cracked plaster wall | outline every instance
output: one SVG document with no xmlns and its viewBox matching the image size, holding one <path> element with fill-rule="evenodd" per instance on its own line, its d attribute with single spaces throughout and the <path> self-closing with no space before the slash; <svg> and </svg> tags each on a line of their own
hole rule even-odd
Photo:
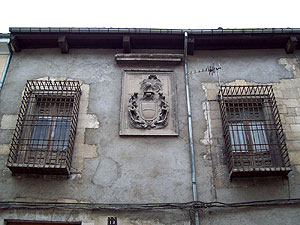
<svg viewBox="0 0 300 225">
<path fill-rule="evenodd" d="M 0 116 L 1 120 L 0 139 L 0 200 L 23 200 L 118 203 L 177 202 L 187 202 L 192 200 L 188 138 L 188 129 L 186 119 L 186 110 L 184 78 L 182 65 L 173 67 L 177 90 L 179 137 L 119 137 L 119 112 L 120 108 L 122 68 L 116 65 L 113 57 L 119 51 L 105 50 L 71 50 L 69 54 L 63 55 L 57 49 L 27 50 L 14 54 L 7 78 L 0 97 Z M 18 111 L 20 99 L 26 79 L 36 79 L 42 77 L 64 77 L 82 81 L 86 88 L 86 102 L 80 104 L 79 131 L 75 146 L 73 164 L 73 175 L 71 179 L 61 180 L 12 177 L 5 165 L 13 127 L 12 124 Z M 202 201 L 228 201 L 259 200 L 271 198 L 283 198 L 291 196 L 298 196 L 298 173 L 294 169 L 288 181 L 281 178 L 251 179 L 238 180 L 230 183 L 222 149 L 224 145 L 218 102 L 216 102 L 217 78 L 206 74 L 195 74 L 190 76 L 190 81 L 198 190 L 198 199 Z M 287 129 L 291 129 L 289 135 L 293 138 L 287 146 L 292 149 L 291 160 L 296 159 L 299 145 L 295 132 L 299 101 L 294 93 L 297 89 L 299 73 L 298 61 L 293 55 L 289 56 L 282 50 L 237 50 L 235 51 L 196 51 L 194 56 L 189 56 L 189 70 L 200 70 L 213 62 L 222 64 L 221 77 L 222 82 L 239 84 L 254 83 L 272 83 L 275 87 L 280 112 L 287 115 L 283 121 Z M 132 213 L 83 212 L 79 213 L 55 211 L 50 213 L 43 211 L 28 212 L 17 210 L 5 212 L 2 218 L 12 218 L 17 216 L 22 219 L 53 218 L 71 221 L 75 219 L 101 225 L 107 223 L 107 216 L 118 216 L 123 224 L 137 225 L 189 224 L 190 218 L 187 212 L 138 212 Z M 200 224 L 219 224 L 224 217 L 223 224 L 252 224 L 257 211 L 248 209 L 247 214 L 241 210 L 233 212 L 218 212 L 212 211 L 200 213 Z M 275 218 L 279 218 L 278 209 L 274 208 L 271 211 Z M 286 209 L 285 212 L 292 215 L 296 209 Z M 268 209 L 262 209 L 258 214 L 269 213 Z M 294 88 L 289 94 L 287 88 Z M 286 98 L 293 98 L 287 103 Z M 269 219 L 265 218 L 266 225 Z"/>
<path fill-rule="evenodd" d="M 119 137 L 119 119 L 121 90 L 122 68 L 116 65 L 114 55 L 119 51 L 107 50 L 71 50 L 69 54 L 63 55 L 56 49 L 48 49 L 44 50 L 25 50 L 14 54 L 0 98 L 0 119 L 1 123 L 0 136 L 0 200 L 29 201 L 59 201 L 82 202 L 117 203 L 177 202 L 186 202 L 192 200 L 191 188 L 190 177 L 189 155 L 186 146 L 188 146 L 188 138 L 184 130 L 187 130 L 185 108 L 181 107 L 178 111 L 180 128 L 183 132 L 177 138 L 159 137 L 155 138 L 143 137 Z M 39 78 L 81 80 L 83 92 L 81 98 L 77 132 L 72 163 L 72 174 L 70 179 L 39 178 L 24 176 L 13 177 L 10 172 L 5 166 L 12 134 L 20 105 L 22 93 L 27 79 L 41 79 Z M 132 215 L 129 212 L 125 218 L 120 217 L 121 224 L 142 224 L 147 225 L 176 224 L 180 225 L 186 223 L 190 220 L 189 215 L 185 212 L 180 211 L 179 213 L 151 212 L 147 213 L 139 212 Z M 182 65 L 173 68 L 178 90 L 184 93 L 182 70 Z M 104 224 L 107 220 L 108 213 L 99 212 L 94 218 L 89 218 L 90 222 L 97 224 Z M 35 218 L 32 211 L 24 215 L 21 209 L 19 219 L 28 219 Z M 180 97 L 180 103 L 185 106 L 185 99 Z M 67 212 L 55 212 L 62 215 Z M 41 216 L 47 218 L 47 214 Z"/>
</svg>

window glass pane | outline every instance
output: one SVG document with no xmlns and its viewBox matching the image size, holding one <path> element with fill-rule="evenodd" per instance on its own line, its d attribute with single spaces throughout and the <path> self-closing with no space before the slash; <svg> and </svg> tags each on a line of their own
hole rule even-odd
<svg viewBox="0 0 300 225">
<path fill-rule="evenodd" d="M 50 117 L 38 117 L 34 124 L 33 130 L 32 133 L 32 137 L 30 143 L 31 147 L 34 149 L 47 149 L 49 135 L 50 129 L 51 120 Z"/>
<path fill-rule="evenodd" d="M 55 127 L 55 129 L 53 129 L 53 144 L 54 142 L 53 150 L 64 150 L 67 148 L 69 136 L 70 127 L 71 123 L 71 119 L 69 118 L 59 118 L 59 116 L 56 120 Z"/>
<path fill-rule="evenodd" d="M 249 125 L 252 142 L 254 152 L 256 149 L 256 151 L 269 150 L 269 147 L 266 133 L 264 123 L 262 122 L 256 121 L 252 121 L 254 122 L 249 122 Z"/>
<path fill-rule="evenodd" d="M 247 146 L 246 136 L 245 129 L 243 123 L 230 123 L 229 125 L 229 129 L 231 141 L 232 147 L 232 151 L 239 152 L 244 152 L 248 151 Z"/>
</svg>

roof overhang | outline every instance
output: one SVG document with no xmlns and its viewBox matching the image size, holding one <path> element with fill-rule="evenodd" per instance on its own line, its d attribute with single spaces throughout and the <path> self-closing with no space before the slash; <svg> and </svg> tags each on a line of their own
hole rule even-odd
<svg viewBox="0 0 300 225">
<path fill-rule="evenodd" d="M 115 49 L 124 49 L 125 54 L 134 49 L 183 49 L 184 32 L 188 32 L 188 49 L 190 55 L 195 50 L 214 50 L 237 49 L 268 49 L 285 48 L 288 53 L 292 53 L 296 49 L 300 48 L 297 42 L 300 37 L 300 29 L 284 28 L 286 29 L 186 29 L 154 29 L 132 28 L 125 29 L 121 28 L 19 28 L 15 27 L 10 28 L 12 45 L 15 51 L 19 51 L 23 49 L 48 48 L 60 48 L 63 53 L 67 53 L 69 49 L 76 48 L 92 48 Z"/>
</svg>

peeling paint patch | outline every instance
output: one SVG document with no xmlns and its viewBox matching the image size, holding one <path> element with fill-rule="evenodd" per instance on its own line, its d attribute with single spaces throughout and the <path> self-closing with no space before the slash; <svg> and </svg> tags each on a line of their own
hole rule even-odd
<svg viewBox="0 0 300 225">
<path fill-rule="evenodd" d="M 280 65 L 284 65 L 286 70 L 287 70 L 293 73 L 294 77 L 296 78 L 300 78 L 300 72 L 299 59 L 297 58 L 280 58 L 278 61 L 278 62 Z"/>
<path fill-rule="evenodd" d="M 85 128 L 98 129 L 99 127 L 99 122 L 96 115 L 88 114 L 83 114 L 79 115 L 78 123 L 77 127 L 80 129 L 81 128 Z"/>
<path fill-rule="evenodd" d="M 204 133 L 204 138 L 201 140 L 199 141 L 205 145 L 207 145 L 212 144 L 211 137 L 212 137 L 211 128 L 211 122 L 209 106 L 209 102 L 206 101 L 202 103 L 202 106 L 204 114 L 207 124 L 207 129 Z"/>
<path fill-rule="evenodd" d="M 209 139 L 212 137 L 211 130 L 211 121 L 209 109 L 209 102 L 205 101 L 206 102 L 202 102 L 202 106 L 204 115 L 207 123 L 207 129 L 204 133 L 204 138 L 201 140 L 199 141 L 205 145 L 213 144 L 211 143 L 213 142 Z M 202 87 L 205 92 L 205 95 L 207 99 L 208 97 L 208 90 L 204 83 L 202 86 Z"/>
</svg>

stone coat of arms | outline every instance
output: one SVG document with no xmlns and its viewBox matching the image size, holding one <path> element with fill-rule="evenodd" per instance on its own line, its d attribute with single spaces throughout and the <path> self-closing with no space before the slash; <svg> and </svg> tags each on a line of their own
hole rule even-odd
<svg viewBox="0 0 300 225">
<path fill-rule="evenodd" d="M 158 79 L 157 75 L 149 75 L 147 79 L 144 79 L 141 83 L 141 88 L 142 94 L 136 93 L 138 92 L 133 93 L 129 99 L 128 106 L 128 113 L 130 124 L 133 128 L 140 129 L 159 129 L 167 127 L 168 123 L 169 106 L 167 102 L 165 97 L 162 92 L 162 83 L 160 79 Z"/>
</svg>

